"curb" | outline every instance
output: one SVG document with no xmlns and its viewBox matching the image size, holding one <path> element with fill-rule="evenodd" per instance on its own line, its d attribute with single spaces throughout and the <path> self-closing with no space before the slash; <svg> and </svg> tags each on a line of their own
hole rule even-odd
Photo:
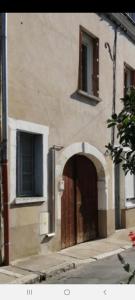
<svg viewBox="0 0 135 300">
<path fill-rule="evenodd" d="M 45 278 L 46 279 L 47 279 L 60 274 L 76 268 L 76 263 L 72 262 L 70 263 L 65 263 L 58 267 L 57 266 L 55 267 L 50 268 L 50 269 L 47 273 L 46 271 L 44 272 Z"/>
<path fill-rule="evenodd" d="M 22 278 L 19 278 L 15 280 L 10 282 L 12 284 L 31 284 L 40 283 L 42 281 L 65 272 L 76 268 L 75 263 L 71 262 L 73 263 L 65 263 L 59 266 L 51 267 L 49 271 L 48 272 L 45 270 L 40 271 L 40 273 L 38 274 L 34 273 L 22 276 Z"/>
<path fill-rule="evenodd" d="M 31 274 L 27 275 L 21 277 L 23 278 L 19 278 L 15 280 L 10 282 L 12 284 L 30 284 L 39 283 L 41 279 L 40 275 L 34 274 Z"/>
<path fill-rule="evenodd" d="M 87 259 L 74 261 L 61 264 L 58 266 L 53 267 L 49 268 L 49 271 L 45 270 L 43 270 L 39 272 L 36 273 L 36 272 L 28 270 L 26 270 L 32 273 L 33 274 L 30 274 L 22 276 L 22 278 L 18 278 L 10 283 L 13 284 L 32 284 L 39 283 L 48 279 L 56 276 L 66 272 L 70 270 L 74 269 L 87 263 L 91 263 L 95 261 L 103 259 L 108 257 L 122 252 L 132 247 L 126 245 L 122 247 L 115 250 L 111 251 L 95 256 L 91 257 Z"/>
</svg>

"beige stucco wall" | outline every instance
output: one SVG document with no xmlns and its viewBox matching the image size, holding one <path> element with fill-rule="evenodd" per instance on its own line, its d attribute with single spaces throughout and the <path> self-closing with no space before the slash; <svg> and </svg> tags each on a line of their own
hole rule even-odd
<svg viewBox="0 0 135 300">
<path fill-rule="evenodd" d="M 112 103 L 112 90 L 113 66 L 108 52 L 105 48 L 105 42 L 109 42 L 112 50 L 114 37 L 114 32 L 111 22 L 110 24 L 94 13 L 22 13 L 8 13 L 8 67 L 9 117 L 33 122 L 49 126 L 49 148 L 53 145 L 60 145 L 65 148 L 77 142 L 86 142 L 93 146 L 100 151 L 105 158 L 106 162 L 107 191 L 109 196 L 108 208 L 108 214 L 103 210 L 100 215 L 106 215 L 106 219 L 104 227 L 104 235 L 112 233 L 115 230 L 114 225 L 114 195 L 113 168 L 112 162 L 109 158 L 105 156 L 105 146 L 110 140 L 110 130 L 106 128 L 106 120 L 111 115 Z M 102 101 L 94 106 L 83 97 L 81 102 L 76 92 L 78 85 L 79 51 L 79 25 L 83 26 L 99 38 L 99 95 Z M 20 254 L 18 246 L 13 246 L 15 240 L 21 236 L 24 228 L 29 228 L 27 234 L 27 238 L 31 237 L 33 229 L 33 241 L 35 251 L 40 250 L 39 243 L 38 223 L 39 217 L 39 207 L 35 204 L 33 208 L 28 206 L 22 207 L 12 208 L 10 213 L 11 223 L 11 239 L 13 258 L 17 258 L 21 255 L 26 255 L 31 251 L 27 246 L 27 241 L 24 234 L 23 241 L 22 251 Z M 123 94 L 123 66 L 124 60 L 135 68 L 134 54 L 135 46 L 122 34 L 118 34 L 117 76 L 117 93 L 116 91 L 117 108 L 120 108 L 119 99 Z M 57 243 L 60 238 L 60 232 L 56 229 L 57 234 L 53 240 Z M 55 248 L 54 243 L 51 242 L 53 250 Z M 40 211 L 45 208 L 40 205 Z M 55 224 L 59 223 L 58 217 Z"/>
<path fill-rule="evenodd" d="M 129 208 L 127 209 L 123 209 L 122 212 L 122 218 L 123 226 L 127 228 L 133 227 L 135 223 L 135 208 Z"/>
<path fill-rule="evenodd" d="M 50 129 L 49 144 L 59 144 L 65 146 L 74 142 L 84 140 L 92 143 L 91 144 L 104 151 L 104 146 L 110 136 L 109 132 L 106 128 L 105 123 L 107 118 L 111 112 L 111 106 L 107 103 L 111 103 L 112 91 L 112 64 L 107 51 L 103 45 L 107 40 L 112 45 L 113 41 L 113 32 L 106 22 L 102 21 L 96 14 L 80 14 L 68 13 L 62 14 L 52 13 L 18 14 L 8 14 L 8 42 L 9 88 L 9 113 L 10 117 L 21 119 L 48 125 Z M 100 73 L 99 84 L 100 96 L 102 102 L 94 106 L 78 101 L 77 96 L 73 100 L 72 95 L 76 92 L 78 83 L 79 49 L 79 24 L 87 28 L 94 34 L 100 38 L 102 36 L 100 43 Z M 98 125 L 101 130 L 96 130 Z"/>
</svg>

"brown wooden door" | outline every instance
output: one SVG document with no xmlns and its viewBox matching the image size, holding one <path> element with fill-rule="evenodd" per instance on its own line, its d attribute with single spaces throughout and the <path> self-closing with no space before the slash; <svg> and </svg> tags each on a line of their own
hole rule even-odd
<svg viewBox="0 0 135 300">
<path fill-rule="evenodd" d="M 62 248 L 64 248 L 75 245 L 76 243 L 76 226 L 75 207 L 75 193 L 74 176 L 75 178 L 74 169 L 75 171 L 74 164 L 74 159 L 70 159 L 66 164 L 63 174 L 64 179 L 64 183 L 65 187 L 64 192 L 62 197 L 61 206 L 61 216 L 62 220 L 61 227 L 62 233 L 61 231 L 62 237 Z"/>
<path fill-rule="evenodd" d="M 98 223 L 98 218 L 97 195 L 97 175 L 95 167 L 91 161 L 87 158 L 83 156 L 79 155 L 75 155 L 66 163 L 63 174 L 65 185 L 65 187 L 61 201 L 61 207 L 62 221 L 61 219 L 62 248 L 69 247 L 79 243 L 94 239 L 97 237 Z"/>
</svg>

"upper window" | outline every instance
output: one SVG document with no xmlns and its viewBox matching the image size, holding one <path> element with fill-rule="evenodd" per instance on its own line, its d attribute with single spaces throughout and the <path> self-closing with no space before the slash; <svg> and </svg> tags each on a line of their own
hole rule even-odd
<svg viewBox="0 0 135 300">
<path fill-rule="evenodd" d="M 135 70 L 126 64 L 124 64 L 124 95 L 125 95 L 130 91 L 131 87 L 135 86 Z"/>
<path fill-rule="evenodd" d="M 99 97 L 99 42 L 98 38 L 94 37 L 87 32 L 86 30 L 81 27 L 80 30 L 80 50 L 79 69 L 79 89 L 85 92 L 90 95 L 95 95 L 93 96 Z"/>
</svg>

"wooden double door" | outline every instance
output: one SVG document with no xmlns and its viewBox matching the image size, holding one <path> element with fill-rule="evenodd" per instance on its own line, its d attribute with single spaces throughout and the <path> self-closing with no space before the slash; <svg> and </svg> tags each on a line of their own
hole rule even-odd
<svg viewBox="0 0 135 300">
<path fill-rule="evenodd" d="M 97 174 L 96 169 L 94 165 L 87 157 L 80 155 L 75 155 L 70 158 L 66 164 L 63 172 L 64 184 L 64 191 L 61 200 L 61 233 L 62 249 L 72 246 L 76 244 L 91 240 L 96 239 L 98 235 L 98 212 L 97 189 Z"/>
</svg>

